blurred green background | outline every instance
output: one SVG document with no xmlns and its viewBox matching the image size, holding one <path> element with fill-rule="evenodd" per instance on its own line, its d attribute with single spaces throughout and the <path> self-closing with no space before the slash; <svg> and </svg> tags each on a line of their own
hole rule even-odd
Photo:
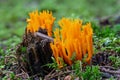
<svg viewBox="0 0 120 80">
<path fill-rule="evenodd" d="M 27 22 L 26 24 L 26 18 L 29 18 L 29 12 L 36 10 L 37 10 L 41 11 L 45 9 L 46 10 L 51 10 L 56 18 L 57 19 L 55 23 L 55 27 L 57 26 L 56 23 L 61 17 L 79 18 L 83 20 L 93 22 L 97 22 L 97 19 L 102 17 L 114 15 L 119 15 L 120 13 L 120 0 L 73 0 L 75 1 L 71 0 L 13 0 L 0 0 L 0 45 L 6 44 L 6 45 L 12 42 L 15 43 L 19 43 L 22 38 L 22 36 L 24 33 Z"/>
</svg>

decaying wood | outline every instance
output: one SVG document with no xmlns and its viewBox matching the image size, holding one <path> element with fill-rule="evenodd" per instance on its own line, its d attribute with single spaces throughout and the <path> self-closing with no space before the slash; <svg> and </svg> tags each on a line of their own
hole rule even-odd
<svg viewBox="0 0 120 80">
<path fill-rule="evenodd" d="M 17 51 L 16 50 L 17 57 L 19 64 L 26 73 L 27 71 L 29 75 L 32 76 L 39 73 L 39 76 L 43 77 L 49 73 L 52 69 L 46 66 L 44 66 L 44 65 L 52 62 L 52 58 L 51 60 L 52 55 L 52 51 L 50 47 L 50 42 L 53 42 L 53 38 L 52 38 L 48 36 L 47 37 L 47 32 L 44 30 L 40 30 L 42 31 L 37 32 L 33 34 L 34 33 L 27 33 L 24 35 L 22 43 L 19 45 Z M 22 48 L 25 48 L 24 52 L 23 50 L 22 52 Z"/>
</svg>

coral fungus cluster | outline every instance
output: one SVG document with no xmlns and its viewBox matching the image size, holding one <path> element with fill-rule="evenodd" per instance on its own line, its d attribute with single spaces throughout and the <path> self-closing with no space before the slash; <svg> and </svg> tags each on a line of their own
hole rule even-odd
<svg viewBox="0 0 120 80">
<path fill-rule="evenodd" d="M 27 31 L 34 32 L 36 32 L 40 29 L 46 29 L 48 33 L 49 36 L 53 35 L 52 34 L 52 27 L 55 19 L 52 15 L 52 12 L 46 11 L 45 11 L 38 13 L 38 11 L 34 11 L 36 12 L 33 12 L 29 14 L 30 18 L 31 19 L 27 19 L 28 24 L 27 27 Z"/>
<path fill-rule="evenodd" d="M 54 43 L 51 43 L 51 47 L 53 51 L 54 56 L 56 60 L 59 65 L 59 67 L 62 67 L 62 63 L 60 59 L 58 58 L 62 58 L 67 64 L 71 65 L 73 61 L 72 60 L 72 56 L 75 55 L 75 59 L 73 60 L 82 60 L 83 58 L 83 57 L 87 56 L 85 60 L 88 64 L 90 61 L 93 53 L 92 40 L 92 36 L 93 32 L 91 26 L 91 24 L 89 23 L 85 24 L 87 25 L 82 25 L 82 21 L 78 19 L 73 20 L 71 19 L 62 18 L 59 22 L 59 24 L 61 28 L 61 30 L 56 29 L 54 33 L 55 37 L 54 39 Z"/>
<path fill-rule="evenodd" d="M 71 19 L 63 18 L 59 21 L 59 25 L 61 29 L 56 29 L 53 33 L 55 34 L 53 34 L 55 38 L 54 39 L 53 43 L 50 43 L 50 46 L 53 52 L 53 56 L 54 56 L 59 67 L 62 67 L 63 65 L 61 59 L 63 59 L 63 61 L 69 65 L 71 65 L 73 63 L 72 56 L 75 55 L 74 61 L 75 60 L 83 60 L 81 59 L 85 58 L 85 62 L 89 63 L 91 59 L 93 52 L 92 36 L 93 32 L 91 26 L 91 25 L 92 24 L 88 23 L 84 25 L 83 25 L 81 20 L 77 19 Z M 55 18 L 53 17 L 51 12 L 47 11 L 44 11 L 39 14 L 38 15 L 38 11 L 36 11 L 31 13 L 30 14 L 30 19 L 27 20 L 28 24 L 27 27 L 27 31 L 36 32 L 41 28 L 42 29 L 46 29 L 48 34 L 48 36 L 52 36 L 52 29 Z"/>
</svg>

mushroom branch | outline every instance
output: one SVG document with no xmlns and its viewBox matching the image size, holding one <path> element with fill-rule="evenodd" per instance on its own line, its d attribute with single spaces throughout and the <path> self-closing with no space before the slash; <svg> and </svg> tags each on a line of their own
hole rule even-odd
<svg viewBox="0 0 120 80">
<path fill-rule="evenodd" d="M 84 25 L 82 25 L 82 21 L 78 19 L 72 20 L 73 19 L 62 18 L 59 22 L 59 24 L 61 28 L 61 30 L 57 29 L 54 32 L 54 37 L 55 35 L 54 42 L 50 44 L 51 48 L 52 48 L 53 54 L 60 68 L 61 67 L 63 66 L 61 60 L 58 58 L 62 58 L 65 62 L 66 63 L 70 65 L 73 63 L 72 57 L 75 53 L 75 57 L 74 61 L 77 60 L 81 60 L 86 56 L 87 56 L 85 60 L 85 62 L 90 63 L 90 61 L 92 57 L 93 52 L 93 48 L 92 37 L 93 31 L 91 27 L 91 25 L 92 24 L 88 23 Z"/>
</svg>

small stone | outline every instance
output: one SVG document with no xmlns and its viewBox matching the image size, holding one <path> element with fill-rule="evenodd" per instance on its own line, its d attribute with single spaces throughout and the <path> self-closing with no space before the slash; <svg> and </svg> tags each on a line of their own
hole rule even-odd
<svg viewBox="0 0 120 80">
<path fill-rule="evenodd" d="M 72 80 L 72 77 L 69 75 L 65 77 L 64 80 Z"/>
<path fill-rule="evenodd" d="M 74 79 L 76 80 L 80 80 L 78 76 L 77 78 Z"/>
</svg>

